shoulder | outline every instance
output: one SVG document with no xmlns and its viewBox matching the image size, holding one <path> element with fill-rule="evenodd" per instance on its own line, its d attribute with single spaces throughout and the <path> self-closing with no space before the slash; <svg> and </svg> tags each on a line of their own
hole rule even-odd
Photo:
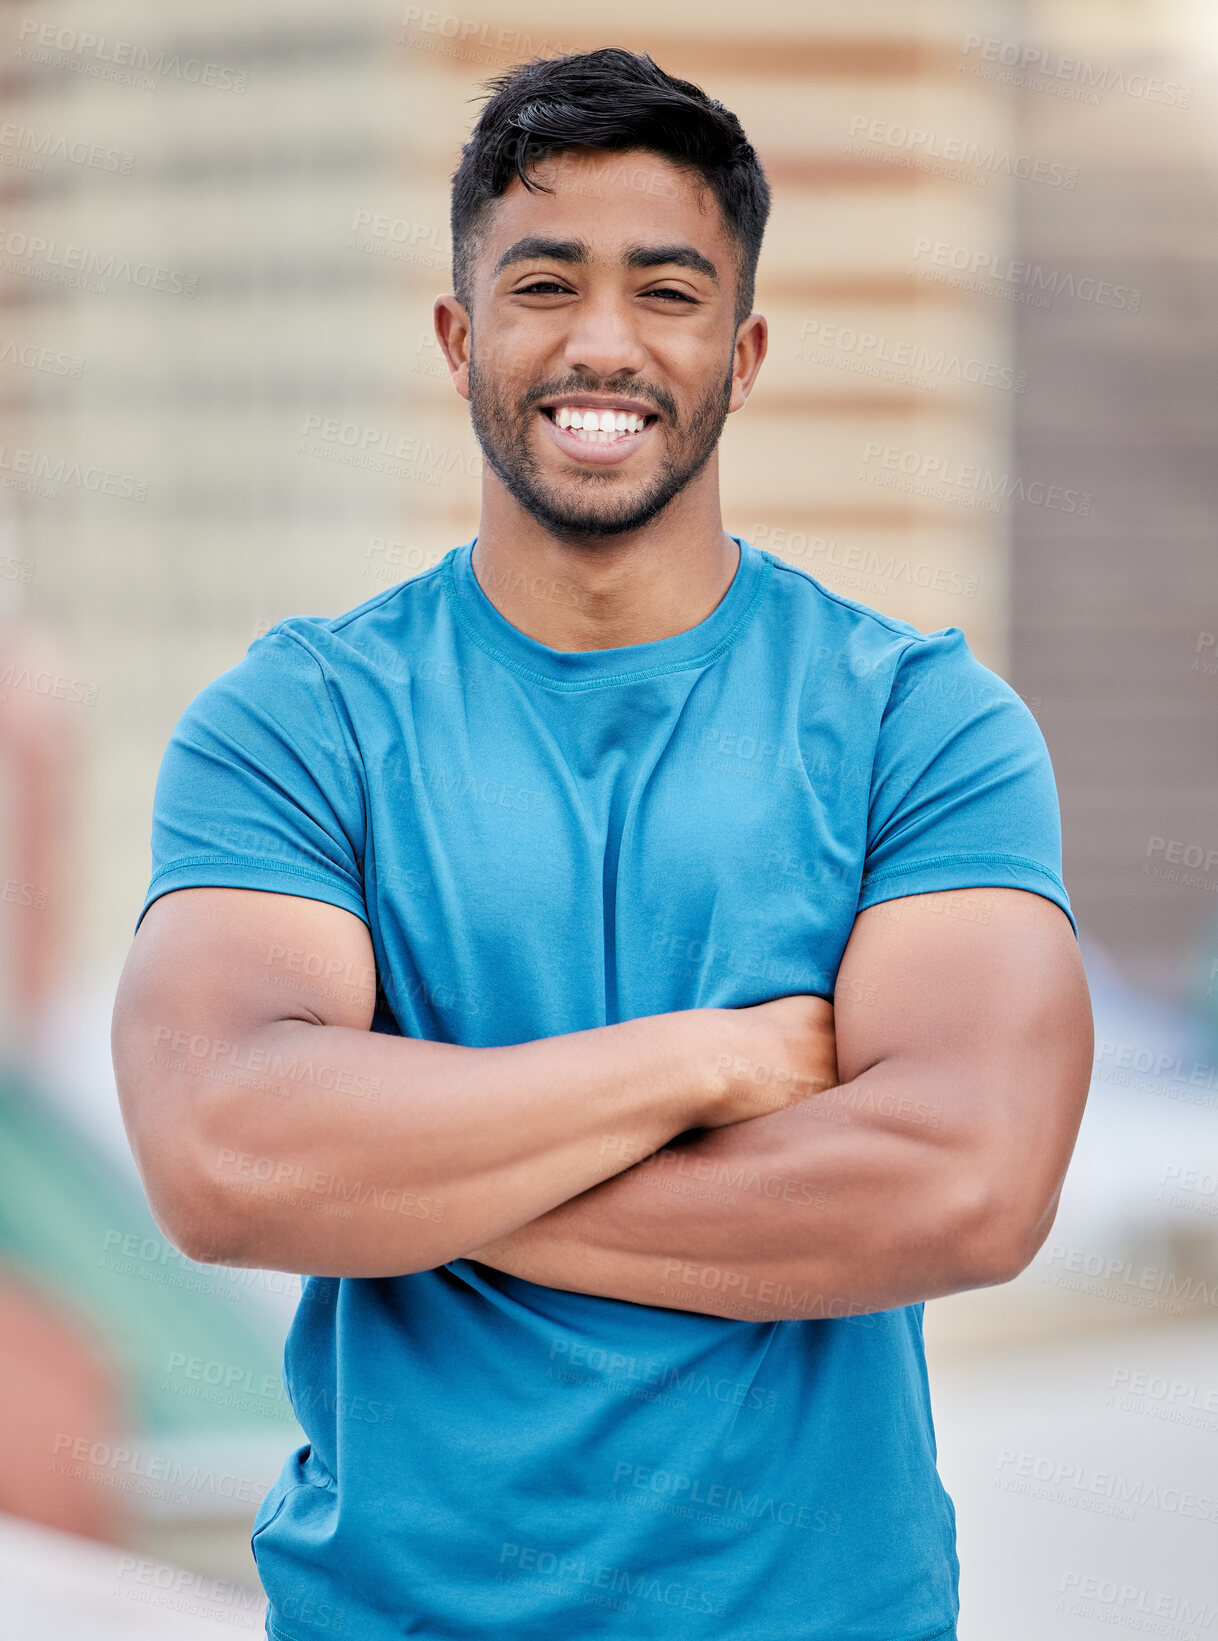
<svg viewBox="0 0 1218 1641">
<path fill-rule="evenodd" d="M 773 564 L 771 579 L 777 617 L 808 636 L 810 671 L 816 677 L 848 678 L 890 710 L 914 694 L 929 707 L 934 702 L 946 707 L 1006 705 L 1026 714 L 1028 710 L 1010 684 L 976 658 L 962 629 L 953 625 L 925 633 L 908 622 L 831 590 L 804 569 L 769 554 Z"/>
<path fill-rule="evenodd" d="M 400 666 L 403 655 L 419 647 L 424 635 L 435 630 L 436 619 L 445 600 L 442 577 L 448 555 L 430 568 L 377 593 L 343 613 L 330 617 L 299 615 L 283 618 L 251 645 L 246 658 L 253 658 L 261 645 L 264 654 L 283 656 L 293 651 L 311 658 L 314 668 L 324 677 L 341 676 L 348 670 L 367 664 L 377 668 Z"/>
<path fill-rule="evenodd" d="M 334 719 L 346 717 L 342 702 L 350 703 L 370 682 L 375 689 L 402 679 L 408 666 L 435 643 L 445 598 L 441 579 L 445 558 L 424 572 L 379 592 L 346 611 L 333 616 L 293 615 L 280 619 L 251 642 L 242 658 L 198 691 L 187 710 L 187 717 L 212 717 L 229 712 L 271 718 L 286 728 L 296 722 L 326 720 L 333 730 Z"/>
<path fill-rule="evenodd" d="M 763 549 L 757 550 L 772 563 L 772 581 L 776 597 L 803 613 L 805 618 L 817 624 L 828 625 L 839 631 L 857 633 L 862 641 L 880 648 L 899 647 L 925 636 L 911 624 L 835 592 L 818 580 L 807 570 Z"/>
<path fill-rule="evenodd" d="M 189 702 L 178 721 L 175 739 L 232 738 L 248 747 L 271 739 L 289 741 L 300 747 L 343 747 L 351 737 L 348 706 L 362 679 L 400 676 L 409 656 L 418 652 L 435 626 L 434 597 L 439 593 L 439 564 L 419 576 L 382 591 L 337 616 L 295 615 L 281 619 L 251 642 L 241 660 L 205 684 Z"/>
</svg>

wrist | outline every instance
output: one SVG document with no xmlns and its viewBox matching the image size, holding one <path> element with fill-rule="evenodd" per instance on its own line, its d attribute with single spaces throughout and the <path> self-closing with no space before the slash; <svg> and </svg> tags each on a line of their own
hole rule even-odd
<svg viewBox="0 0 1218 1641">
<path fill-rule="evenodd" d="M 685 1011 L 674 1017 L 682 1022 L 681 1064 L 687 1100 L 684 1110 L 687 1120 L 682 1127 L 715 1127 L 725 1122 L 735 1086 L 732 1074 L 733 1057 L 729 1045 L 734 1010 L 715 1007 L 702 1007 Z"/>
</svg>

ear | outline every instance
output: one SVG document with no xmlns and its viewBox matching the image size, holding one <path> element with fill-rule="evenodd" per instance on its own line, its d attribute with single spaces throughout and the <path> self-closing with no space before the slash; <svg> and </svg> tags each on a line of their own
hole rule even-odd
<svg viewBox="0 0 1218 1641">
<path fill-rule="evenodd" d="M 742 322 L 737 332 L 733 361 L 732 393 L 728 408 L 729 413 L 742 408 L 747 401 L 768 348 L 768 323 L 760 313 L 753 313 Z"/>
<path fill-rule="evenodd" d="M 433 322 L 438 343 L 447 361 L 453 386 L 462 397 L 469 400 L 468 376 L 471 334 L 471 322 L 467 311 L 454 295 L 446 294 L 436 298 L 433 309 Z"/>
</svg>

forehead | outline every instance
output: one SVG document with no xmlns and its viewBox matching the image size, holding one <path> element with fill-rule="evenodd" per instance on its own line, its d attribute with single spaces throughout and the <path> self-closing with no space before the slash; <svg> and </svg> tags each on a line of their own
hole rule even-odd
<svg viewBox="0 0 1218 1641">
<path fill-rule="evenodd" d="M 527 189 L 515 176 L 492 211 L 483 244 L 494 253 L 529 233 L 542 233 L 551 238 L 579 238 L 588 245 L 593 255 L 617 258 L 622 247 L 648 241 L 661 243 L 682 240 L 700 249 L 721 266 L 734 247 L 713 192 L 699 173 L 682 168 L 650 151 L 635 149 L 619 152 L 573 147 L 529 166 L 530 179 L 553 192 Z"/>
</svg>

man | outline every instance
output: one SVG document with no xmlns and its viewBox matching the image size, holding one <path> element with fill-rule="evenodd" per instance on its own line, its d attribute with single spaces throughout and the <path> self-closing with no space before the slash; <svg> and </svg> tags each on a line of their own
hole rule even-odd
<svg viewBox="0 0 1218 1641">
<path fill-rule="evenodd" d="M 1092 1055 L 1087 993 L 1064 887 L 1053 772 L 1035 720 L 952 628 L 929 635 L 841 597 L 721 527 L 715 449 L 726 415 L 743 408 L 765 354 L 766 321 L 750 310 L 769 189 L 735 117 L 643 56 L 605 50 L 524 66 L 498 80 L 453 180 L 454 286 L 435 306 L 436 333 L 487 459 L 478 536 L 430 569 L 339 617 L 283 620 L 193 701 L 174 732 L 157 788 L 152 882 L 115 1011 L 115 1060 L 128 1129 L 160 1224 L 195 1259 L 309 1273 L 286 1353 L 286 1382 L 307 1437 L 258 1511 L 253 1540 L 272 1636 L 438 1637 L 922 1641 L 956 1634 L 953 1508 L 938 1478 L 920 1329 L 924 1299 L 1012 1278 L 1046 1238 L 1081 1115 Z"/>
</svg>

